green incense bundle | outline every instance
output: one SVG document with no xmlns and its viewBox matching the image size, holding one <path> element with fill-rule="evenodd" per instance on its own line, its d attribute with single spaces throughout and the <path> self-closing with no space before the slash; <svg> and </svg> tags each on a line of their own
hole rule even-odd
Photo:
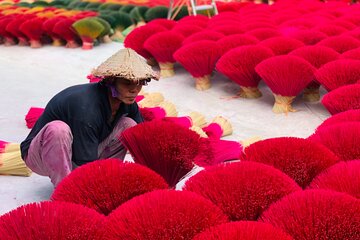
<svg viewBox="0 0 360 240">
<path fill-rule="evenodd" d="M 104 30 L 104 26 L 98 21 L 92 17 L 88 17 L 90 18 L 84 18 L 79 20 L 72 24 L 73 29 L 75 30 L 81 39 L 83 44 L 82 43 L 82 48 L 88 50 L 86 49 L 91 49 L 93 48 L 94 40 L 100 36 L 103 32 Z"/>
<path fill-rule="evenodd" d="M 167 18 L 168 12 L 168 7 L 162 6 L 158 6 L 156 7 L 150 8 L 145 14 L 145 20 L 148 22 L 154 19 L 161 18 Z"/>
<path fill-rule="evenodd" d="M 129 13 L 131 18 L 136 22 L 137 26 L 139 26 L 144 25 L 146 21 L 145 20 L 145 14 L 148 10 L 149 8 L 145 6 L 140 6 L 133 8 Z"/>
</svg>

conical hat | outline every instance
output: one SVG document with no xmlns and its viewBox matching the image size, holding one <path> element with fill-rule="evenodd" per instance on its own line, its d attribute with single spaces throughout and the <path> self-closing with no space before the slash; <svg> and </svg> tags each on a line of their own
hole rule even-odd
<svg viewBox="0 0 360 240">
<path fill-rule="evenodd" d="M 139 55 L 133 50 L 129 48 L 126 48 L 119 51 L 113 55 L 91 72 L 93 75 L 99 77 L 121 77 L 135 82 L 143 80 L 147 80 L 154 79 L 159 80 L 159 74 L 152 70 L 151 66 L 146 63 L 146 60 Z"/>
</svg>

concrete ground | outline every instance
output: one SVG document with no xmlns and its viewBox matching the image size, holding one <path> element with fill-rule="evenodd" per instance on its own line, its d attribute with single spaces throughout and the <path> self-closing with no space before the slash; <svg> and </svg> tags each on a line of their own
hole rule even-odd
<svg viewBox="0 0 360 240">
<path fill-rule="evenodd" d="M 19 143 L 30 133 L 25 124 L 24 117 L 31 106 L 44 107 L 50 98 L 59 91 L 69 86 L 88 82 L 86 77 L 92 69 L 123 47 L 120 43 L 101 44 L 90 51 L 48 46 L 38 49 L 17 46 L 9 47 L 0 46 L 0 140 Z M 239 88 L 236 84 L 217 73 L 214 76 L 212 88 L 203 92 L 197 91 L 194 87 L 194 82 L 192 78 L 181 66 L 176 65 L 176 77 L 162 79 L 158 82 L 153 81 L 143 89 L 147 92 L 162 92 L 166 100 L 173 102 L 177 107 L 180 116 L 196 111 L 203 113 L 209 121 L 216 116 L 220 115 L 230 120 L 233 125 L 233 134 L 225 139 L 242 140 L 254 136 L 265 138 L 284 136 L 308 137 L 314 130 L 329 114 L 320 103 L 304 103 L 300 96 L 295 101 L 293 105 L 299 112 L 277 115 L 272 112 L 272 107 L 274 100 L 270 90 L 262 82 L 260 87 L 263 94 L 262 98 L 253 100 L 245 99 L 230 99 L 226 98 L 235 95 Z M 48 178 L 33 173 L 31 177 L 0 176 L 0 215 L 24 204 L 37 201 L 48 200 L 53 188 Z"/>
</svg>

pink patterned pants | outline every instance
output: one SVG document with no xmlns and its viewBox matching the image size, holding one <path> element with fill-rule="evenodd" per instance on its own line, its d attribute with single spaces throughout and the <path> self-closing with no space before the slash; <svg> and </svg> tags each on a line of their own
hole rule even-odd
<svg viewBox="0 0 360 240">
<path fill-rule="evenodd" d="M 26 165 L 33 171 L 38 174 L 44 176 L 49 176 L 54 186 L 56 187 L 60 181 L 68 175 L 75 166 L 72 162 L 72 147 L 73 137 L 69 126 L 62 121 L 56 120 L 45 125 L 32 141 L 28 150 L 28 154 L 25 158 Z M 99 144 L 98 151 L 99 159 L 113 158 L 124 159 L 127 150 L 126 149 L 119 140 L 121 133 L 128 128 L 137 125 L 135 121 L 127 117 L 122 117 L 110 135 Z"/>
</svg>

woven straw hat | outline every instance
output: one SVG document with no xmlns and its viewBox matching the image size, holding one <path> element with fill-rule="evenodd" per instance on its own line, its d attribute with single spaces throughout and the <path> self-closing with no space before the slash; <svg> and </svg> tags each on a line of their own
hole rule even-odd
<svg viewBox="0 0 360 240">
<path fill-rule="evenodd" d="M 153 79 L 158 80 L 159 78 L 159 74 L 152 70 L 151 66 L 146 63 L 146 60 L 139 55 L 133 50 L 129 48 L 126 48 L 119 51 L 113 55 L 91 72 L 93 75 L 99 77 L 119 77 L 124 78 L 131 81 L 137 82 L 143 80 L 149 80 Z"/>
</svg>

